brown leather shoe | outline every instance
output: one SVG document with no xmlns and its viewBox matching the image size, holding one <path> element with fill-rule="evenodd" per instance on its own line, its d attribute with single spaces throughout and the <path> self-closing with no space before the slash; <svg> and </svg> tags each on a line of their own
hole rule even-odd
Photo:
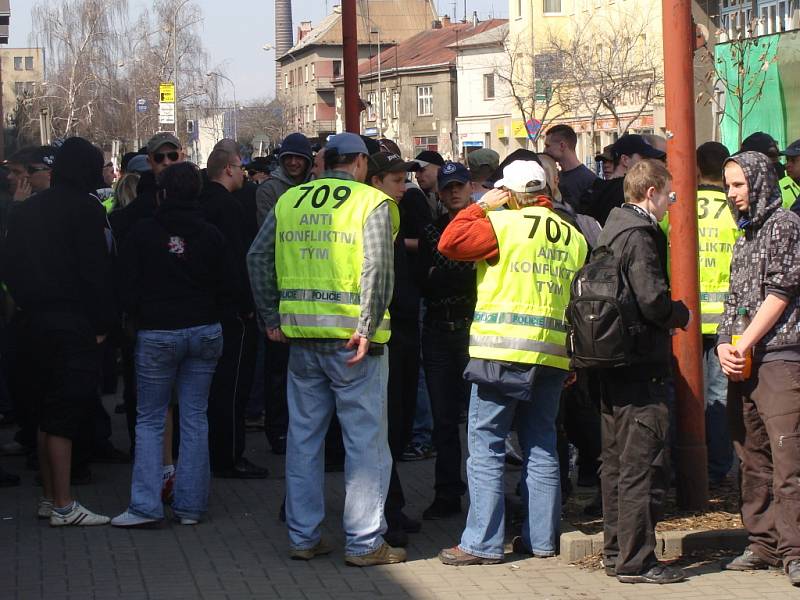
<svg viewBox="0 0 800 600">
<path fill-rule="evenodd" d="M 332 551 L 332 547 L 330 546 L 321 538 L 315 546 L 307 549 L 302 549 L 290 548 L 289 553 L 290 558 L 294 560 L 303 560 L 307 561 L 319 556 L 330 554 Z"/>
<path fill-rule="evenodd" d="M 462 550 L 458 545 L 454 547 L 441 550 L 438 556 L 441 562 L 446 565 L 455 566 L 483 565 L 494 564 L 502 563 L 502 558 L 486 558 L 470 554 Z"/>
<path fill-rule="evenodd" d="M 356 556 L 348 555 L 345 556 L 345 561 L 348 566 L 366 567 L 371 566 L 387 564 L 393 564 L 405 562 L 407 557 L 406 552 L 403 548 L 395 548 L 385 543 L 383 543 L 379 548 L 369 554 Z"/>
</svg>

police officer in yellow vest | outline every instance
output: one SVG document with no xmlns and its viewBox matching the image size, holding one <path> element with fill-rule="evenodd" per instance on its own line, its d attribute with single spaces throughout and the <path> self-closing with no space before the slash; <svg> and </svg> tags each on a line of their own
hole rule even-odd
<svg viewBox="0 0 800 600">
<path fill-rule="evenodd" d="M 786 149 L 779 154 L 786 157 L 786 163 L 785 165 L 786 175 L 783 179 L 779 180 L 779 184 L 784 202 L 782 206 L 785 210 L 791 209 L 800 197 L 800 138 L 788 145 Z M 800 211 L 800 205 L 794 209 Z M 791 197 L 795 198 L 790 203 Z"/>
<path fill-rule="evenodd" d="M 706 142 L 698 147 L 696 153 L 698 177 L 697 206 L 698 216 L 700 301 L 706 412 L 706 437 L 708 452 L 708 473 L 710 485 L 717 486 L 724 478 L 732 467 L 733 452 L 726 416 L 728 379 L 721 370 L 715 351 L 717 327 L 724 312 L 724 303 L 728 295 L 731 261 L 734 243 L 740 234 L 728 208 L 728 200 L 722 186 L 722 165 L 730 154 L 725 146 L 717 142 Z"/>
<path fill-rule="evenodd" d="M 517 160 L 506 165 L 495 189 L 485 194 L 480 202 L 459 212 L 441 235 L 438 250 L 449 259 L 477 261 L 478 298 L 470 334 L 470 361 L 464 377 L 478 385 L 478 396 L 470 405 L 468 421 L 469 458 L 466 464 L 471 505 L 460 545 L 440 551 L 439 560 L 448 565 L 492 564 L 502 561 L 504 536 L 504 483 L 505 439 L 515 421 L 527 467 L 522 490 L 529 514 L 520 539 L 514 541 L 516 551 L 541 556 L 555 555 L 561 508 L 559 468 L 556 446 L 556 421 L 559 399 L 569 364 L 565 349 L 565 314 L 571 281 L 586 259 L 587 245 L 580 232 L 552 211 L 552 197 L 543 168 L 538 162 Z M 506 203 L 511 210 L 496 210 Z"/>
<path fill-rule="evenodd" d="M 366 566 L 405 561 L 405 551 L 385 544 L 382 535 L 386 530 L 384 504 L 389 482 L 391 460 L 387 439 L 387 390 L 388 366 L 384 345 L 391 335 L 387 310 L 393 288 L 393 239 L 400 223 L 396 204 L 382 192 L 362 183 L 367 173 L 367 147 L 358 135 L 345 133 L 332 136 L 325 150 L 325 172 L 321 178 L 285 191 L 266 219 L 248 254 L 248 266 L 257 309 L 271 341 L 291 343 L 287 387 L 289 416 L 286 461 L 286 521 L 289 532 L 291 559 L 309 560 L 332 550 L 321 537 L 321 524 L 324 518 L 324 438 L 334 410 L 341 424 L 346 452 L 344 526 L 346 536 L 345 559 L 349 565 Z"/>
</svg>

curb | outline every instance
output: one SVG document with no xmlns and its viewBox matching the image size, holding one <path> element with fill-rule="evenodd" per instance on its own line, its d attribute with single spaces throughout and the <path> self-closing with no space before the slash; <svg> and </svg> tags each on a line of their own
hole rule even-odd
<svg viewBox="0 0 800 600">
<path fill-rule="evenodd" d="M 656 547 L 655 551 L 658 558 L 670 559 L 679 557 L 690 552 L 698 550 L 729 550 L 739 552 L 747 545 L 747 532 L 743 529 L 703 529 L 699 530 L 675 530 L 656 533 Z M 579 531 L 571 531 L 560 534 L 560 559 L 566 562 L 575 562 L 595 554 L 601 553 L 603 548 L 603 534 L 585 534 Z"/>
</svg>

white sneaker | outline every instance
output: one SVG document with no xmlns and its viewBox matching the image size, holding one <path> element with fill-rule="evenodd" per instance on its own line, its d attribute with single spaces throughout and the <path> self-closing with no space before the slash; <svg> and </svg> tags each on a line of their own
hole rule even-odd
<svg viewBox="0 0 800 600">
<path fill-rule="evenodd" d="M 54 505 L 53 500 L 48 498 L 40 497 L 38 503 L 37 515 L 39 519 L 49 519 L 53 511 Z"/>
<path fill-rule="evenodd" d="M 110 524 L 115 527 L 128 528 L 148 528 L 159 527 L 162 522 L 158 519 L 144 517 L 134 514 L 127 510 L 122 513 L 111 520 Z"/>
<path fill-rule="evenodd" d="M 181 517 L 179 521 L 181 525 L 195 525 L 199 524 L 199 520 L 197 519 Z"/>
<path fill-rule="evenodd" d="M 52 511 L 50 518 L 50 526 L 85 526 L 104 525 L 110 523 L 110 518 L 106 516 L 96 514 L 85 508 L 75 500 L 71 511 L 65 515 L 61 515 L 55 510 Z"/>
</svg>

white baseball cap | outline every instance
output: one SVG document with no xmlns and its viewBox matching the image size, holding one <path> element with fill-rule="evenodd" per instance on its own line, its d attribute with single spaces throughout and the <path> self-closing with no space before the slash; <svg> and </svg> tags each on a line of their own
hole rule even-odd
<svg viewBox="0 0 800 600">
<path fill-rule="evenodd" d="M 547 184 L 545 172 L 543 168 L 538 162 L 532 161 L 517 160 L 504 167 L 503 172 L 503 177 L 494 183 L 494 187 L 499 188 L 504 187 L 514 192 L 521 193 L 530 193 L 544 190 Z"/>
</svg>

